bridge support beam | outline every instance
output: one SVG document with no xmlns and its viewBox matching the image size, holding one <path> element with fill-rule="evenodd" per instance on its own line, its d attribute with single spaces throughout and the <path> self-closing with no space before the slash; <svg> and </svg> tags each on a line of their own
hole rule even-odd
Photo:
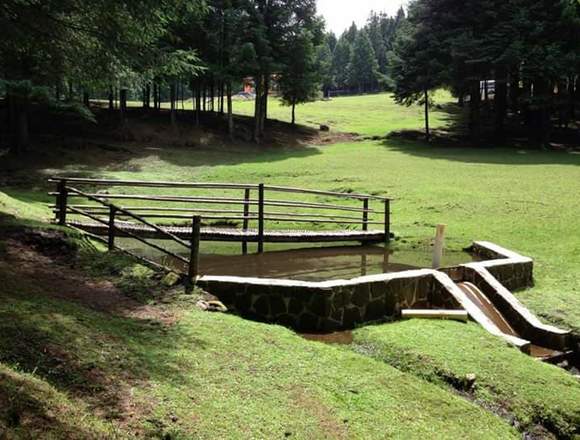
<svg viewBox="0 0 580 440">
<path fill-rule="evenodd" d="M 191 242 L 190 249 L 190 255 L 187 280 L 187 288 L 189 291 L 192 290 L 196 283 L 199 273 L 199 255 L 200 239 L 201 221 L 201 217 L 195 215 L 192 220 Z"/>
</svg>

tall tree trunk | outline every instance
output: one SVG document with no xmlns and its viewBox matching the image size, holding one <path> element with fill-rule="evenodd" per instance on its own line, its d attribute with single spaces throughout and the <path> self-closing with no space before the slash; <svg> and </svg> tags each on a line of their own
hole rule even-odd
<svg viewBox="0 0 580 440">
<path fill-rule="evenodd" d="M 228 79 L 226 88 L 227 98 L 227 110 L 228 130 L 229 136 L 233 141 L 235 128 L 234 126 L 233 113 L 232 90 L 232 83 Z"/>
<path fill-rule="evenodd" d="M 510 92 L 509 96 L 510 102 L 510 107 L 513 113 L 518 113 L 522 111 L 520 103 L 520 97 L 521 93 L 520 84 L 520 77 L 519 70 L 515 69 L 510 76 Z"/>
<path fill-rule="evenodd" d="M 150 108 L 150 100 L 151 88 L 149 83 L 147 83 L 144 88 L 143 93 L 143 108 L 148 109 Z"/>
<path fill-rule="evenodd" d="M 112 86 L 109 87 L 108 98 L 108 107 L 109 111 L 113 111 L 114 109 L 114 94 Z"/>
<path fill-rule="evenodd" d="M 83 103 L 85 107 L 89 108 L 90 106 L 90 97 L 89 93 L 87 89 L 86 88 L 83 92 Z"/>
<path fill-rule="evenodd" d="M 503 67 L 496 67 L 495 74 L 495 96 L 494 100 L 495 106 L 495 134 L 497 139 L 501 139 L 504 137 L 505 127 L 505 122 L 507 107 L 507 70 Z"/>
<path fill-rule="evenodd" d="M 176 128 L 176 84 L 173 80 L 170 85 L 170 113 L 171 123 L 172 127 Z"/>
<path fill-rule="evenodd" d="M 580 95 L 580 78 L 573 75 L 569 79 L 568 85 L 569 105 L 569 119 L 574 122 L 576 119 L 576 105 L 577 105 L 576 101 Z"/>
<path fill-rule="evenodd" d="M 215 80 L 212 78 L 210 86 L 210 111 L 213 112 L 215 111 Z"/>
<path fill-rule="evenodd" d="M 430 142 L 431 138 L 430 134 L 429 115 L 429 98 L 428 91 L 429 90 L 425 89 L 424 94 L 424 102 L 425 100 L 424 107 L 425 129 L 426 142 Z"/>
<path fill-rule="evenodd" d="M 153 86 L 153 107 L 155 111 L 158 111 L 158 85 L 157 81 L 154 81 Z"/>
<path fill-rule="evenodd" d="M 17 153 L 21 153 L 27 149 L 29 145 L 29 128 L 28 105 L 28 100 L 25 96 L 18 99 L 18 123 L 17 142 L 18 149 Z"/>
<path fill-rule="evenodd" d="M 550 103 L 553 92 L 553 86 L 549 81 L 543 78 L 538 78 L 533 82 L 534 90 L 534 100 L 536 104 L 535 106 L 534 113 L 536 115 L 537 125 L 537 142 L 543 147 L 547 147 L 550 141 L 551 124 Z"/>
<path fill-rule="evenodd" d="M 294 98 L 292 101 L 292 127 L 296 127 L 296 101 Z"/>
<path fill-rule="evenodd" d="M 255 103 L 255 113 L 254 117 L 255 121 L 254 140 L 256 143 L 260 143 L 262 135 L 262 125 L 263 113 L 262 90 L 262 80 L 260 76 L 256 76 L 256 85 L 255 90 L 256 94 Z"/>
<path fill-rule="evenodd" d="M 225 88 L 225 84 L 222 80 L 220 87 L 220 113 L 223 117 L 224 113 L 224 106 L 225 102 L 224 101 Z"/>
<path fill-rule="evenodd" d="M 197 84 L 195 97 L 196 101 L 196 113 L 195 111 L 196 126 L 198 127 L 200 126 L 201 104 L 201 98 L 202 100 L 201 92 L 202 82 L 198 79 L 195 84 Z"/>
<path fill-rule="evenodd" d="M 122 88 L 119 95 L 120 103 L 119 108 L 120 112 L 120 116 L 122 124 L 124 125 L 126 121 L 127 101 L 127 89 Z"/>
<path fill-rule="evenodd" d="M 25 96 L 18 96 L 12 93 L 9 87 L 6 91 L 6 96 L 8 108 L 8 129 L 11 134 L 12 141 L 10 151 L 17 155 L 22 153 L 29 147 L 29 127 L 28 104 L 28 98 Z"/>
<path fill-rule="evenodd" d="M 478 144 L 481 140 L 481 110 L 480 112 L 481 96 L 480 83 L 479 79 L 472 81 L 471 87 L 470 98 L 470 135 L 473 143 Z"/>
<path fill-rule="evenodd" d="M 270 89 L 270 73 L 266 73 L 264 76 L 264 98 L 263 111 L 262 130 L 263 130 L 267 121 L 268 117 L 268 101 Z"/>
</svg>

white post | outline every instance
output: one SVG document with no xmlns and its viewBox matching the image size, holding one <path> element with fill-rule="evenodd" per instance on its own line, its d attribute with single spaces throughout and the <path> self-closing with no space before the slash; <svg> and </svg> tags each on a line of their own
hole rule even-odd
<svg viewBox="0 0 580 440">
<path fill-rule="evenodd" d="M 433 256 L 433 269 L 438 269 L 441 267 L 444 247 L 445 235 L 446 225 L 439 224 L 441 225 L 437 225 L 436 232 L 434 247 Z"/>
</svg>

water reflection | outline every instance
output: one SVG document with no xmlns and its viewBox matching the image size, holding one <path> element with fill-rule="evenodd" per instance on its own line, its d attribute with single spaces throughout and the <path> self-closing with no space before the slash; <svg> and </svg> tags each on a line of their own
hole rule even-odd
<svg viewBox="0 0 580 440">
<path fill-rule="evenodd" d="M 381 246 L 345 246 L 337 247 L 298 249 L 269 252 L 263 254 L 231 255 L 201 254 L 200 259 L 200 274 L 209 275 L 294 279 L 294 280 L 313 281 L 354 278 L 360 276 L 403 271 L 420 268 L 429 267 L 431 262 L 430 252 L 421 250 L 397 251 Z M 460 252 L 446 253 L 444 264 L 453 265 L 470 261 L 470 255 Z M 168 257 L 161 257 L 161 263 L 172 268 L 184 270 L 180 262 Z"/>
</svg>

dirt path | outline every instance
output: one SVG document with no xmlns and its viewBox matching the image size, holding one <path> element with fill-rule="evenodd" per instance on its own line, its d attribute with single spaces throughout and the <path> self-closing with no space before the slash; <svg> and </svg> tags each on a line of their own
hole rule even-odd
<svg viewBox="0 0 580 440">
<path fill-rule="evenodd" d="M 176 321 L 176 315 L 160 306 L 144 305 L 126 296 L 111 281 L 103 279 L 94 279 L 82 273 L 81 269 L 75 268 L 76 256 L 62 248 L 56 250 L 48 251 L 34 241 L 38 233 L 18 234 L 6 239 L 3 253 L 0 257 L 0 269 L 16 278 L 33 281 L 38 287 L 38 291 L 50 297 L 77 302 L 92 309 L 120 316 L 141 320 L 152 320 L 168 325 Z"/>
</svg>

